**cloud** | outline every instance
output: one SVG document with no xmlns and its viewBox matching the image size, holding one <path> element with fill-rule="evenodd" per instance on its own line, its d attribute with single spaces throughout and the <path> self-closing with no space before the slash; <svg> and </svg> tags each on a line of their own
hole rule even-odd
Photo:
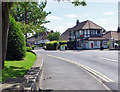
<svg viewBox="0 0 120 92">
<path fill-rule="evenodd" d="M 47 16 L 47 18 L 45 19 L 50 20 L 60 20 L 61 18 L 57 16 Z"/>
<path fill-rule="evenodd" d="M 103 15 L 114 15 L 114 12 L 110 11 L 108 12 L 104 12 Z"/>
<path fill-rule="evenodd" d="M 73 18 L 77 18 L 77 15 L 75 14 L 68 14 L 64 16 L 67 16 L 65 17 Z"/>
</svg>

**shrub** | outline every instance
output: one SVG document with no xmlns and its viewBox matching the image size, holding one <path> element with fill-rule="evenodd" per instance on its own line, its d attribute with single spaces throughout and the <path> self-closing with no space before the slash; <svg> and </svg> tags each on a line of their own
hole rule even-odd
<svg viewBox="0 0 120 92">
<path fill-rule="evenodd" d="M 19 25 L 17 23 L 14 18 L 13 19 L 11 15 L 10 18 L 10 23 L 8 36 L 7 51 L 6 56 L 6 60 L 19 60 L 23 58 L 24 56 L 25 58 L 26 52 L 26 44 L 24 36 L 21 30 Z"/>
<path fill-rule="evenodd" d="M 71 50 L 75 49 L 75 43 L 76 45 L 75 41 L 68 41 L 67 44 L 67 48 Z"/>
<path fill-rule="evenodd" d="M 67 44 L 67 41 L 60 41 L 59 43 L 60 45 Z"/>
<path fill-rule="evenodd" d="M 27 52 L 31 52 L 32 48 L 30 47 L 26 47 Z"/>
<path fill-rule="evenodd" d="M 52 42 L 47 42 L 45 43 L 46 47 L 45 49 L 48 50 L 57 50 L 58 48 L 58 46 L 59 42 L 57 41 L 50 41 Z"/>
<path fill-rule="evenodd" d="M 40 43 L 39 47 L 43 47 L 42 43 L 41 45 Z"/>
</svg>

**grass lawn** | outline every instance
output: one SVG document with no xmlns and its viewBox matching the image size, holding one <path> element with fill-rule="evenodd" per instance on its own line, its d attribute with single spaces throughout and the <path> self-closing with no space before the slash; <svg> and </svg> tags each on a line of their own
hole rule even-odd
<svg viewBox="0 0 120 92">
<path fill-rule="evenodd" d="M 0 82 L 2 82 L 8 78 L 12 78 L 21 77 L 25 75 L 27 71 L 31 68 L 34 63 L 34 62 L 36 59 L 36 55 L 30 52 L 28 52 L 27 51 L 26 56 L 23 60 L 19 61 L 5 61 L 5 67 L 2 71 L 2 77 L 0 77 Z"/>
</svg>

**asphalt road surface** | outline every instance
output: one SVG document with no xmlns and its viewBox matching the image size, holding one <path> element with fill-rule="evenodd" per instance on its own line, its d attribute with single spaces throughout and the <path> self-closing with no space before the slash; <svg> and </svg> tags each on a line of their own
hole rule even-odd
<svg viewBox="0 0 120 92">
<path fill-rule="evenodd" d="M 109 51 L 91 50 L 84 50 L 68 51 L 50 51 L 38 50 L 43 54 L 44 60 L 44 66 L 43 81 L 42 85 L 41 85 L 43 89 L 63 89 L 61 88 L 64 82 L 63 83 L 61 79 L 58 80 L 62 82 L 61 84 L 57 83 L 55 80 L 57 80 L 58 77 L 59 76 L 64 76 L 68 73 L 69 77 L 68 75 L 63 81 L 67 80 L 67 85 L 69 84 L 69 80 L 71 84 L 72 83 L 71 87 L 69 86 L 64 88 L 69 89 L 83 90 L 87 89 L 90 90 L 102 90 L 105 88 L 100 86 L 99 87 L 99 82 L 98 84 L 96 88 L 94 87 L 89 87 L 89 82 L 92 85 L 96 85 L 97 83 L 93 80 L 96 79 L 91 76 L 91 77 L 94 83 L 92 83 L 93 82 L 87 80 L 87 77 L 89 75 L 85 75 L 86 77 L 85 77 L 88 84 L 85 85 L 85 88 L 82 86 L 76 86 L 81 84 L 78 83 L 85 81 L 85 79 L 80 79 L 80 76 L 79 71 L 87 70 L 89 72 L 94 75 L 99 79 L 104 82 L 107 86 L 114 90 L 117 90 L 118 76 L 118 51 Z M 50 85 L 51 81 L 54 85 L 54 82 L 56 82 L 56 86 L 58 84 L 60 85 L 59 87 L 51 86 Z M 69 79 L 70 73 L 69 75 L 69 71 L 72 75 L 76 75 L 75 76 Z M 54 81 L 51 75 L 50 77 L 50 73 L 54 75 L 57 77 L 55 77 Z M 58 69 L 59 68 L 61 69 L 60 67 L 58 67 L 59 65 L 63 68 L 59 72 Z M 64 74 L 60 74 L 61 72 L 62 71 L 63 71 L 66 70 L 66 73 L 64 71 Z M 57 75 L 55 71 L 52 70 L 57 70 L 58 75 L 58 76 L 55 75 Z M 56 67 L 54 67 L 55 65 L 53 64 L 56 64 Z M 74 79 L 74 81 L 72 80 L 70 79 Z M 46 62 L 49 61 L 51 62 Z M 81 70 L 82 69 L 84 70 Z M 75 84 L 77 85 L 74 85 Z M 48 86 L 45 86 L 46 85 Z M 73 86 L 75 87 L 72 87 Z"/>
</svg>

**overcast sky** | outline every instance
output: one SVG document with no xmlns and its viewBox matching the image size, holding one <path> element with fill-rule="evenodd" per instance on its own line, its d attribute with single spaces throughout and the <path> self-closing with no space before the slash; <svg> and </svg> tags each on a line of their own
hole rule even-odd
<svg viewBox="0 0 120 92">
<path fill-rule="evenodd" d="M 48 0 L 47 5 L 45 9 L 45 11 L 49 11 L 53 12 L 51 14 L 47 16 L 46 20 L 48 20 L 51 22 L 44 25 L 51 30 L 58 31 L 61 33 L 62 33 L 69 28 L 74 27 L 76 23 L 76 19 L 79 19 L 80 22 L 88 20 L 90 20 L 102 27 L 106 29 L 106 31 L 110 31 L 111 30 L 116 31 L 118 26 L 118 0 L 114 0 L 114 3 L 113 0 L 105 0 L 104 2 L 100 2 L 102 0 L 88 0 L 86 1 L 87 5 L 88 6 L 83 7 L 83 6 L 74 7 L 74 5 L 69 2 L 64 1 L 64 0 L 60 2 L 60 3 L 55 0 Z M 95 2 L 98 1 L 99 1 L 99 2 Z"/>
</svg>

